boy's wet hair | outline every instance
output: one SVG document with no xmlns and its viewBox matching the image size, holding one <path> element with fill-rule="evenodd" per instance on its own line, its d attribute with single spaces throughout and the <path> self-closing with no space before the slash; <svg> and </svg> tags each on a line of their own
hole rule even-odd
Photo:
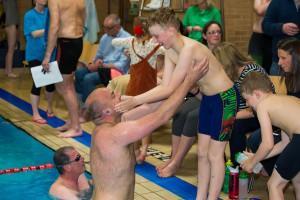
<svg viewBox="0 0 300 200">
<path fill-rule="evenodd" d="M 254 90 L 259 90 L 268 93 L 273 93 L 273 85 L 268 75 L 257 72 L 252 72 L 246 76 L 241 85 L 241 93 L 252 94 Z"/>
<path fill-rule="evenodd" d="M 149 24 L 149 28 L 150 27 L 156 24 L 157 24 L 163 27 L 167 27 L 169 26 L 173 27 L 177 30 L 179 30 L 180 26 L 180 22 L 173 9 L 163 7 L 154 12 L 151 17 L 150 16 L 148 20 Z"/>
</svg>

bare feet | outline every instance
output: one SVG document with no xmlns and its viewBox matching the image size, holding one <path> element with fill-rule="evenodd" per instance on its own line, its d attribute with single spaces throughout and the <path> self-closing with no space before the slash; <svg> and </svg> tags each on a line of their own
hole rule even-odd
<svg viewBox="0 0 300 200">
<path fill-rule="evenodd" d="M 12 72 L 8 73 L 6 73 L 7 77 L 10 78 L 18 78 L 18 75 L 17 75 Z"/>
<path fill-rule="evenodd" d="M 83 134 L 82 130 L 80 129 L 76 130 L 78 129 L 74 130 L 76 129 L 70 129 L 66 131 L 59 134 L 58 136 L 64 138 L 68 138 L 80 136 Z"/>
<path fill-rule="evenodd" d="M 70 129 L 70 122 L 68 121 L 63 125 L 61 126 L 56 128 L 58 131 L 63 132 L 68 131 L 66 130 Z"/>
<path fill-rule="evenodd" d="M 79 119 L 79 123 L 83 123 L 87 122 L 84 117 L 80 116 Z"/>
<path fill-rule="evenodd" d="M 169 160 L 158 166 L 156 168 L 157 174 L 158 172 L 159 171 L 166 167 L 172 160 L 173 159 L 169 159 Z"/>
<path fill-rule="evenodd" d="M 166 178 L 166 177 L 170 177 L 174 175 L 180 166 L 173 162 L 170 162 L 167 166 L 162 169 L 157 171 L 158 175 L 158 176 Z"/>
<path fill-rule="evenodd" d="M 147 154 L 145 154 L 141 152 L 136 158 L 136 162 L 139 164 L 141 164 L 145 161 Z"/>
</svg>

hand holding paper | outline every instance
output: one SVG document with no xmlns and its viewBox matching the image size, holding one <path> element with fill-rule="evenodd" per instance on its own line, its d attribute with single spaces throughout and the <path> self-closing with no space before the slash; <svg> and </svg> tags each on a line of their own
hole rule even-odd
<svg viewBox="0 0 300 200">
<path fill-rule="evenodd" d="M 58 67 L 57 61 L 55 61 L 50 63 L 49 64 L 49 70 L 47 71 L 46 72 L 42 66 L 42 65 L 34 67 L 31 68 L 31 72 L 33 79 L 34 83 L 37 88 L 56 83 L 64 81 Z"/>
</svg>

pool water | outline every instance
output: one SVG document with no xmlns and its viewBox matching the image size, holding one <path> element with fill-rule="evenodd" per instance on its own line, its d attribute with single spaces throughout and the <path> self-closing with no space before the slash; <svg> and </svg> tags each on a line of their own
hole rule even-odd
<svg viewBox="0 0 300 200">
<path fill-rule="evenodd" d="M 33 138 L 22 130 L 0 117 L 0 169 L 14 168 L 18 168 L 26 166 L 39 165 L 48 163 L 52 163 L 53 151 Z M 30 171 L 12 174 L 6 174 L 0 175 L 0 200 L 49 200 L 48 191 L 51 185 L 58 176 L 56 169 L 45 169 L 43 170 Z"/>
</svg>

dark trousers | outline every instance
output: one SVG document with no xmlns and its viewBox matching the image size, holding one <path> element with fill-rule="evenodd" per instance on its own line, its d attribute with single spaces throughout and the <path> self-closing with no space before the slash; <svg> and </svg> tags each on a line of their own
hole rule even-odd
<svg viewBox="0 0 300 200">
<path fill-rule="evenodd" d="M 260 128 L 257 118 L 250 118 L 248 119 L 236 119 L 235 123 L 234 124 L 231 136 L 231 139 L 229 140 L 230 148 L 231 161 L 233 162 L 234 166 L 238 165 L 238 164 L 235 159 L 235 155 L 236 153 L 244 151 L 246 148 L 246 134 L 250 132 L 252 132 Z"/>
</svg>

